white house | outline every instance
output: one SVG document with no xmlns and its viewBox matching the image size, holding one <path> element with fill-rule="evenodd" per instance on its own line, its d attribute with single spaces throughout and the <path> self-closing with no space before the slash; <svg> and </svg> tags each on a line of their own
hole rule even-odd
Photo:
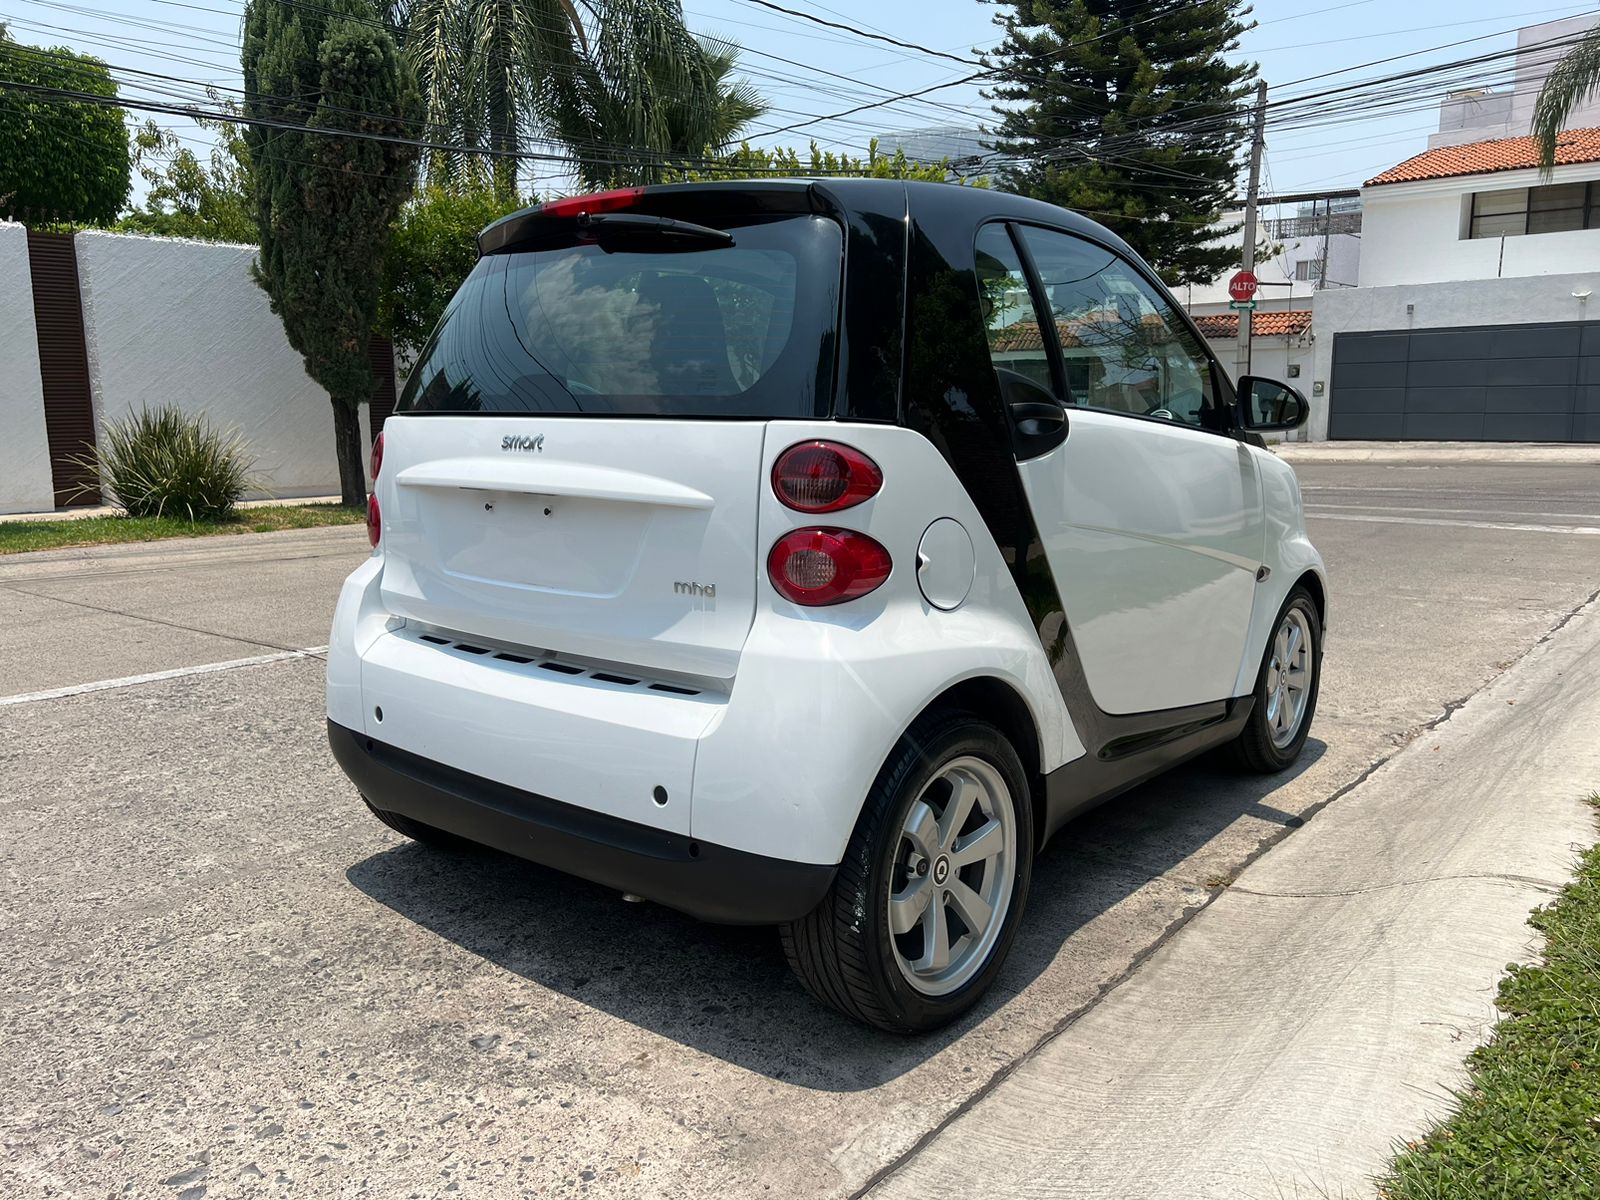
<svg viewBox="0 0 1600 1200">
<path fill-rule="evenodd" d="M 1578 129 L 1562 134 L 1552 175 L 1542 177 L 1532 137 L 1503 138 L 1432 148 L 1370 179 L 1362 190 L 1363 224 L 1359 287 L 1317 293 L 1312 436 L 1320 438 L 1600 441 L 1600 328 L 1590 328 L 1590 296 L 1600 284 L 1600 129 Z"/>
</svg>

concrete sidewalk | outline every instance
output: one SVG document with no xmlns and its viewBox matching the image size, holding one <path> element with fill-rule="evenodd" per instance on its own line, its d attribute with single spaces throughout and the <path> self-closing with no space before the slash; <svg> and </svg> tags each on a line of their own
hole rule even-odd
<svg viewBox="0 0 1600 1200">
<path fill-rule="evenodd" d="M 1279 457 L 1291 463 L 1360 463 L 1422 465 L 1453 463 L 1552 464 L 1600 464 L 1600 443 L 1543 443 L 1322 441 L 1318 442 L 1282 442 L 1272 447 Z"/>
<path fill-rule="evenodd" d="M 1492 1030 L 1494 990 L 1507 960 L 1532 958 L 1538 945 L 1525 917 L 1567 881 L 1578 850 L 1597 839 L 1592 811 L 1581 799 L 1600 785 L 1600 605 L 1592 601 L 1514 667 L 1256 861 L 1101 1003 L 1045 1044 L 913 1151 L 867 1195 L 882 1200 L 940 1195 L 1208 1199 L 1370 1196 L 1396 1142 L 1413 1137 L 1451 1108 L 1450 1089 L 1462 1085 L 1464 1056 Z"/>
</svg>

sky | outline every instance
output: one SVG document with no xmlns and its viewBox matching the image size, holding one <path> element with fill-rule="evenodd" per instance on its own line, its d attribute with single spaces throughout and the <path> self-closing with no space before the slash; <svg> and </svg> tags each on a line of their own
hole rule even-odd
<svg viewBox="0 0 1600 1200">
<path fill-rule="evenodd" d="M 953 56 L 945 58 L 828 28 L 760 6 L 759 0 L 686 0 L 690 28 L 738 41 L 744 48 L 740 65 L 772 106 L 754 127 L 756 143 L 804 146 L 814 136 L 824 148 L 862 153 L 870 137 L 937 125 L 976 126 L 992 119 L 992 110 L 973 83 L 940 90 L 923 101 L 904 101 L 786 132 L 775 132 L 813 117 L 959 78 L 977 69 L 961 60 L 995 43 L 994 5 L 976 0 L 877 0 L 873 5 L 845 5 L 842 0 L 772 0 L 776 3 Z M 1298 81 L 1393 56 L 1424 52 L 1317 83 L 1321 87 L 1514 46 L 1516 27 L 1599 10 L 1594 3 L 1559 5 L 1547 0 L 1425 0 L 1257 0 L 1250 29 L 1233 58 L 1259 63 L 1272 97 L 1309 89 Z M 85 50 L 118 67 L 238 88 L 239 22 L 244 0 L 0 0 L 0 15 L 17 41 Z M 1351 187 L 1423 149 L 1437 116 L 1426 97 L 1408 112 L 1377 116 L 1350 114 L 1326 127 L 1268 130 L 1263 186 L 1268 195 Z M 541 191 L 558 190 L 564 181 L 558 168 L 546 168 L 531 181 Z M 200 145 L 205 136 L 178 116 L 155 118 Z M 142 96 L 176 85 L 141 76 Z"/>
</svg>

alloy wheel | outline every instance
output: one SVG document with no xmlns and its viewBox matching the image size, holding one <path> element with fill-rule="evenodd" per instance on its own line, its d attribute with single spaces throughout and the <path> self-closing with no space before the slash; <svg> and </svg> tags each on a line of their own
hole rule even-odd
<svg viewBox="0 0 1600 1200">
<path fill-rule="evenodd" d="M 1300 730 L 1307 709 L 1315 663 L 1310 626 L 1305 613 L 1296 607 L 1290 607 L 1275 636 L 1266 677 L 1266 722 L 1273 744 L 1281 749 L 1291 744 Z"/>
<path fill-rule="evenodd" d="M 945 764 L 907 811 L 898 838 L 887 898 L 888 927 L 898 967 L 910 985 L 926 995 L 944 995 L 956 990 L 982 970 L 1007 920 L 1017 868 L 1017 822 L 1014 797 L 998 769 L 981 759 L 963 755 Z"/>
</svg>

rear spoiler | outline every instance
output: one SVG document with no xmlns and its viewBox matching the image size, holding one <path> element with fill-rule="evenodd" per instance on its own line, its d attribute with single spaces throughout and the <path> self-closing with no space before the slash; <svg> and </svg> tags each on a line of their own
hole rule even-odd
<svg viewBox="0 0 1600 1200">
<path fill-rule="evenodd" d="M 630 212 L 715 225 L 720 218 L 748 218 L 753 215 L 823 213 L 844 217 L 844 207 L 824 184 L 807 180 L 747 181 L 749 180 L 629 188 L 559 199 L 519 210 L 493 223 L 479 233 L 477 243 L 480 257 L 511 251 L 523 244 L 570 229 L 575 233 L 580 222 L 603 213 Z"/>
</svg>

